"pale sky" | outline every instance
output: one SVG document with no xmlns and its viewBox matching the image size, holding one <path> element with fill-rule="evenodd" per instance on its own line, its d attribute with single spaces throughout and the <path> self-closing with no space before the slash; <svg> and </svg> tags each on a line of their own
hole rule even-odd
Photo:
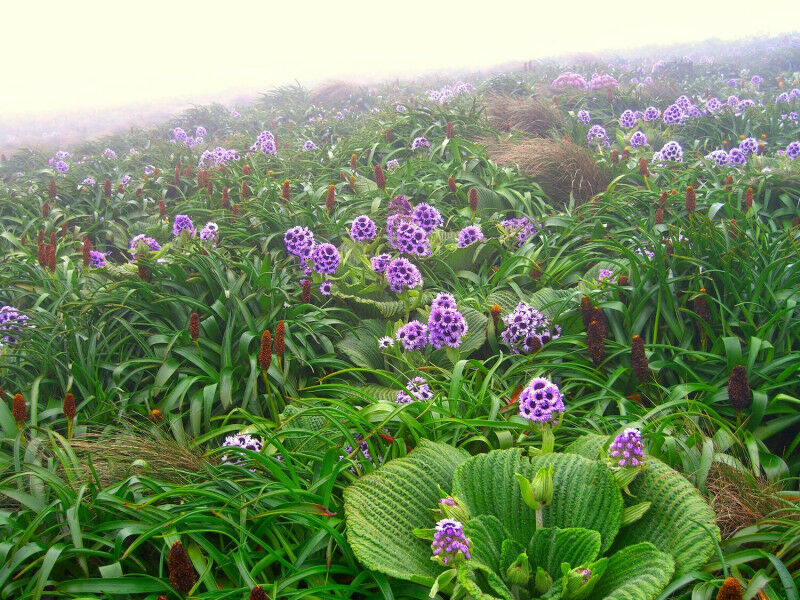
<svg viewBox="0 0 800 600">
<path fill-rule="evenodd" d="M 80 109 L 89 110 L 179 97 L 204 99 L 214 94 L 235 91 L 257 92 L 295 81 L 312 82 L 330 78 L 386 78 L 452 68 L 478 69 L 504 62 L 564 53 L 693 41 L 711 38 L 735 39 L 755 35 L 774 35 L 800 27 L 800 3 L 796 0 L 725 1 L 655 0 L 612 2 L 593 0 L 512 2 L 508 1 L 373 0 L 310 2 L 299 0 L 215 0 L 141 0 L 122 2 L 111 0 L 1 0 L 0 15 L 0 115 L 6 119 Z"/>
</svg>

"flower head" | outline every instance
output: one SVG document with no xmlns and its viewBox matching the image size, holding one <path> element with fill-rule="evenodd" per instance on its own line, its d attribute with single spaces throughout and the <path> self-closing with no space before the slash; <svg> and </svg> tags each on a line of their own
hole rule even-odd
<svg viewBox="0 0 800 600">
<path fill-rule="evenodd" d="M 644 452 L 641 435 L 637 429 L 633 428 L 628 428 L 622 433 L 616 436 L 609 448 L 609 456 L 617 460 L 617 467 L 637 467 L 641 465 Z"/>
<path fill-rule="evenodd" d="M 429 385 L 424 378 L 417 376 L 407 382 L 406 386 L 408 393 L 402 390 L 397 393 L 396 399 L 396 403 L 401 404 L 417 401 L 426 401 L 433 398 L 433 393 Z"/>
<path fill-rule="evenodd" d="M 417 150 L 423 148 L 430 148 L 430 142 L 424 137 L 418 137 L 413 140 L 411 147 L 412 150 Z"/>
<path fill-rule="evenodd" d="M 434 301 L 428 320 L 428 337 L 431 344 L 434 348 L 438 349 L 444 346 L 455 348 L 459 347 L 463 337 L 468 332 L 468 326 L 465 319 L 455 306 L 453 297 L 448 294 L 440 294 Z"/>
<path fill-rule="evenodd" d="M 185 232 L 191 237 L 195 235 L 195 228 L 190 218 L 186 215 L 176 215 L 173 226 L 173 235 L 177 237 L 178 236 Z"/>
<path fill-rule="evenodd" d="M 471 557 L 470 551 L 471 541 L 465 536 L 462 523 L 453 519 L 446 518 L 437 522 L 435 527 L 434 538 L 432 542 L 431 547 L 434 559 L 445 565 L 449 565 Z"/>
<path fill-rule="evenodd" d="M 386 350 L 394 345 L 394 339 L 389 336 L 385 336 L 378 339 L 378 346 L 379 350 Z"/>
<path fill-rule="evenodd" d="M 237 448 L 256 452 L 261 452 L 263 445 L 262 441 L 258 438 L 241 432 L 238 434 L 226 437 L 221 447 Z M 221 457 L 223 464 L 230 465 L 238 465 L 245 461 L 242 456 L 230 455 L 226 454 Z"/>
<path fill-rule="evenodd" d="M 388 254 L 381 254 L 371 258 L 371 267 L 374 272 L 379 274 L 383 274 L 385 272 L 388 265 L 391 260 L 391 256 Z"/>
<path fill-rule="evenodd" d="M 311 258 L 314 264 L 314 269 L 317 273 L 324 274 L 335 274 L 341 260 L 338 251 L 334 245 L 329 243 L 323 243 L 315 246 L 311 254 Z"/>
<path fill-rule="evenodd" d="M 390 261 L 385 271 L 385 276 L 391 290 L 397 293 L 402 292 L 404 288 L 412 289 L 422 285 L 422 277 L 417 267 L 405 258 L 396 258 Z"/>
<path fill-rule="evenodd" d="M 435 229 L 442 226 L 443 222 L 443 218 L 437 209 L 426 203 L 421 203 L 414 208 L 411 215 L 412 221 L 421 227 L 427 234 L 431 234 Z"/>
<path fill-rule="evenodd" d="M 106 266 L 107 262 L 105 258 L 107 254 L 94 250 L 90 250 L 89 255 L 90 253 L 89 265 L 92 267 L 98 268 Z"/>
<path fill-rule="evenodd" d="M 424 349 L 427 345 L 427 341 L 428 328 L 424 324 L 417 320 L 413 320 L 398 329 L 396 333 L 396 338 L 402 345 L 405 350 L 411 351 Z"/>
<path fill-rule="evenodd" d="M 460 248 L 466 247 L 474 243 L 484 240 L 484 235 L 479 225 L 471 225 L 462 229 L 459 233 L 457 246 Z"/>
<path fill-rule="evenodd" d="M 526 419 L 544 423 L 558 420 L 558 415 L 565 410 L 563 396 L 558 387 L 546 378 L 533 378 L 519 396 L 519 415 Z"/>
<path fill-rule="evenodd" d="M 315 244 L 313 233 L 307 227 L 299 226 L 295 226 L 286 231 L 284 237 L 284 242 L 286 249 L 289 254 L 293 255 L 302 260 L 310 258 Z"/>
<path fill-rule="evenodd" d="M 511 313 L 502 318 L 505 328 L 500 336 L 509 347 L 513 354 L 529 353 L 538 349 L 543 345 L 553 339 L 559 337 L 561 330 L 559 326 L 552 327 L 550 321 L 539 311 L 527 304 L 520 302 Z"/>
<path fill-rule="evenodd" d="M 362 215 L 355 218 L 350 229 L 350 235 L 353 240 L 357 242 L 368 242 L 373 240 L 376 236 L 377 231 L 375 223 L 366 215 Z"/>
</svg>

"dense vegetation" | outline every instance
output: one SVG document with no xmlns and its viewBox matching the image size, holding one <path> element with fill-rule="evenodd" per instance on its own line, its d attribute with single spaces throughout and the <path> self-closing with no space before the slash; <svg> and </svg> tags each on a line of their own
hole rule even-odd
<svg viewBox="0 0 800 600">
<path fill-rule="evenodd" d="M 135 130 L 66 150 L 20 150 L 0 162 L 0 349 L 0 598 L 437 598 L 797 599 L 800 579 L 800 411 L 800 80 L 800 41 L 796 37 L 737 45 L 717 57 L 529 62 L 523 70 L 468 82 L 364 88 L 344 84 L 276 89 L 250 107 L 201 106 L 154 130 Z"/>
</svg>

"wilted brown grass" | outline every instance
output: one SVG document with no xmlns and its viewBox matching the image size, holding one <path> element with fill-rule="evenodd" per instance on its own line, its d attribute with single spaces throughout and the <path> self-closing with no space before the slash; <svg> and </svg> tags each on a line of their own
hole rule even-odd
<svg viewBox="0 0 800 600">
<path fill-rule="evenodd" d="M 360 88 L 352 84 L 340 81 L 330 81 L 322 84 L 312 91 L 309 96 L 309 100 L 314 103 L 335 104 L 342 103 L 352 98 L 357 97 L 360 93 Z"/>
<path fill-rule="evenodd" d="M 707 489 L 712 498 L 712 506 L 717 516 L 716 521 L 724 539 L 730 537 L 738 531 L 761 521 L 787 506 L 785 502 L 775 494 L 779 490 L 762 477 L 757 478 L 743 473 L 727 465 L 714 463 L 706 482 Z"/>
<path fill-rule="evenodd" d="M 501 164 L 517 164 L 520 170 L 533 178 L 556 204 L 567 205 L 571 192 L 579 204 L 587 201 L 597 194 L 605 190 L 609 182 L 609 178 L 597 164 L 591 153 L 568 139 L 558 140 L 535 138 L 487 143 L 487 150 L 491 159 Z"/>
<path fill-rule="evenodd" d="M 487 115 L 492 126 L 501 131 L 518 130 L 539 137 L 546 137 L 554 132 L 560 133 L 563 129 L 564 117 L 557 107 L 553 105 L 551 101 L 544 99 L 522 99 L 504 95 L 499 95 L 488 98 L 487 103 Z"/>
</svg>

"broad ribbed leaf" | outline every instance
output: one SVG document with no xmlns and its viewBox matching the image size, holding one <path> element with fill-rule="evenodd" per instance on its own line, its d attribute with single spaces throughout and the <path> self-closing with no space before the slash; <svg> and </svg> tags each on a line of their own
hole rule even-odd
<svg viewBox="0 0 800 600">
<path fill-rule="evenodd" d="M 604 446 L 609 445 L 610 440 L 609 436 L 605 436 L 597 434 L 586 434 L 571 442 L 564 450 L 565 453 L 577 454 L 591 460 L 596 460 Z"/>
<path fill-rule="evenodd" d="M 367 397 L 378 401 L 391 402 L 395 402 L 397 394 L 400 388 L 392 388 L 375 384 L 364 384 L 358 385 L 350 386 L 353 391 L 353 400 L 364 401 Z"/>
<path fill-rule="evenodd" d="M 385 322 L 377 320 L 362 319 L 359 323 L 358 327 L 349 332 L 345 336 L 337 345 L 337 349 L 340 355 L 346 358 L 353 364 L 366 368 L 383 368 L 384 364 L 383 356 L 378 348 L 377 339 L 385 334 L 386 327 Z"/>
<path fill-rule="evenodd" d="M 533 567 L 543 567 L 555 580 L 562 575 L 561 568 L 561 563 L 568 563 L 572 569 L 592 562 L 597 558 L 601 545 L 601 537 L 598 532 L 582 528 L 569 528 L 545 527 L 536 531 L 528 547 L 528 555 Z"/>
<path fill-rule="evenodd" d="M 622 509 L 621 494 L 609 469 L 596 461 L 590 461 L 574 454 L 550 454 L 530 460 L 523 456 L 520 448 L 491 452 L 473 457 L 458 468 L 453 481 L 453 494 L 461 499 L 472 514 L 491 514 L 497 517 L 514 539 L 526 546 L 535 532 L 535 512 L 523 502 L 515 472 L 530 478 L 532 471 L 551 463 L 554 467 L 553 481 L 554 491 L 553 502 L 543 510 L 544 526 L 567 527 L 582 527 L 600 532 L 603 552 L 610 546 L 620 526 Z"/>
<path fill-rule="evenodd" d="M 412 532 L 416 528 L 429 528 L 435 525 L 430 509 L 435 508 L 440 498 L 439 487 L 448 490 L 456 467 L 467 459 L 467 453 L 448 445 L 431 442 L 423 439 L 417 448 L 404 458 L 393 460 L 350 485 L 344 493 L 347 536 L 356 557 L 367 567 L 401 579 L 412 580 L 430 585 L 443 569 L 431 560 L 430 542 L 417 538 Z"/>
<path fill-rule="evenodd" d="M 471 541 L 471 554 L 473 559 L 481 562 L 496 572 L 498 572 L 503 541 L 510 537 L 507 531 L 496 517 L 489 515 L 481 515 L 470 520 L 464 527 L 465 534 Z"/>
<path fill-rule="evenodd" d="M 336 298 L 341 300 L 351 305 L 356 305 L 361 309 L 357 311 L 363 316 L 378 317 L 389 319 L 394 319 L 402 317 L 405 313 L 406 306 L 405 303 L 399 300 L 388 300 L 382 301 L 334 291 L 332 295 Z M 423 292 L 423 297 L 419 304 L 422 306 L 429 304 L 436 295 L 432 292 Z"/>
<path fill-rule="evenodd" d="M 652 502 L 650 508 L 641 519 L 621 530 L 615 544 L 619 548 L 645 541 L 650 542 L 660 550 L 671 554 L 675 561 L 675 572 L 678 577 L 703 566 L 713 554 L 715 547 L 714 542 L 705 527 L 719 540 L 719 531 L 714 521 L 716 515 L 697 490 L 680 474 L 654 457 L 646 457 L 646 467 L 629 486 L 632 496 L 625 499 L 627 506 L 646 501 Z"/>
<path fill-rule="evenodd" d="M 515 562 L 519 555 L 526 551 L 525 547 L 514 539 L 505 539 L 501 545 L 501 549 L 499 574 L 505 574 L 510 566 Z"/>
<path fill-rule="evenodd" d="M 500 306 L 502 310 L 502 315 L 505 315 L 513 311 L 520 301 L 518 296 L 513 290 L 493 290 L 487 298 L 487 309 L 496 304 Z"/>
<path fill-rule="evenodd" d="M 572 308 L 574 292 L 570 290 L 558 290 L 550 288 L 542 288 L 531 295 L 527 303 L 542 313 L 549 319 L 553 320 L 558 318 L 561 313 L 570 308 Z"/>
<path fill-rule="evenodd" d="M 627 547 L 611 556 L 606 569 L 590 596 L 590 600 L 654 600 L 670 581 L 674 570 L 674 563 L 671 555 L 661 552 L 651 544 L 645 542 Z"/>
<path fill-rule="evenodd" d="M 486 340 L 486 325 L 488 321 L 487 316 L 470 307 L 462 307 L 460 310 L 464 317 L 468 326 L 468 331 L 466 335 L 463 339 L 460 348 L 460 356 L 466 357 L 471 353 L 483 346 Z"/>
</svg>

